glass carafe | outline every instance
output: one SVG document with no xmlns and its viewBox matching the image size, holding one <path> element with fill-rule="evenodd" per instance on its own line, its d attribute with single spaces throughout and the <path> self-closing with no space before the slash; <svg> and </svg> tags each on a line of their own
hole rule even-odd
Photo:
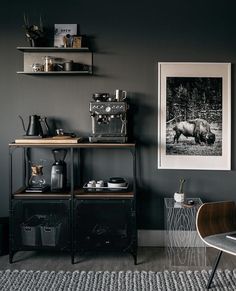
<svg viewBox="0 0 236 291">
<path fill-rule="evenodd" d="M 46 181 L 43 174 L 43 166 L 41 165 L 32 165 L 31 168 L 31 176 L 29 180 L 29 186 L 35 188 L 43 188 L 44 184 L 45 186 Z"/>
</svg>

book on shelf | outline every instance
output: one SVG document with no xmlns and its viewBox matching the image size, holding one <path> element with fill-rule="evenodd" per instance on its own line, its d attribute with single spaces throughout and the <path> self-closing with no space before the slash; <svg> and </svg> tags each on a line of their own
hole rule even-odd
<svg viewBox="0 0 236 291">
<path fill-rule="evenodd" d="M 233 233 L 226 235 L 226 238 L 233 239 L 231 240 L 236 240 L 236 232 L 234 233 Z"/>
</svg>

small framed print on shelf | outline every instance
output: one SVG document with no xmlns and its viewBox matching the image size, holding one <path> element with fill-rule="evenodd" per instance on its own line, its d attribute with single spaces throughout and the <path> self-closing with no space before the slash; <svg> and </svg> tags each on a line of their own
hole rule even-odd
<svg viewBox="0 0 236 291">
<path fill-rule="evenodd" d="M 55 24 L 54 27 L 54 47 L 72 47 L 73 43 L 73 37 L 77 35 L 77 24 Z"/>
</svg>

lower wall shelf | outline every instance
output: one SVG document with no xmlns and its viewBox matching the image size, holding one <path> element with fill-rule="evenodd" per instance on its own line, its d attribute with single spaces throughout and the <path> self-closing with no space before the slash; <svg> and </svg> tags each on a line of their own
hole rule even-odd
<svg viewBox="0 0 236 291">
<path fill-rule="evenodd" d="M 42 72 L 32 72 L 18 71 L 17 74 L 32 75 L 92 75 L 92 71 L 58 71 Z"/>
</svg>

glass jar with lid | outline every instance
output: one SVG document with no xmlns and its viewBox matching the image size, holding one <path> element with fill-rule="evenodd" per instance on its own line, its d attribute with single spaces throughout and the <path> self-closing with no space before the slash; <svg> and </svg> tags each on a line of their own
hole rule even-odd
<svg viewBox="0 0 236 291">
<path fill-rule="evenodd" d="M 46 72 L 53 71 L 54 68 L 53 63 L 53 58 L 49 56 L 46 56 L 42 59 L 44 59 L 44 71 Z"/>
</svg>

